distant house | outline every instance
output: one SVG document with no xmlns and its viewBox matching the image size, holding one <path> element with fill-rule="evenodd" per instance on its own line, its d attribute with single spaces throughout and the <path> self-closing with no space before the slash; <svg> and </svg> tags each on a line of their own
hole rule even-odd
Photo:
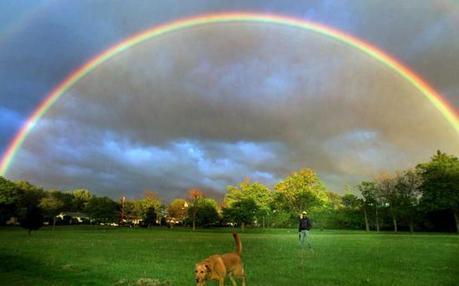
<svg viewBox="0 0 459 286">
<path fill-rule="evenodd" d="M 135 226 L 140 225 L 142 222 L 143 221 L 141 217 L 135 216 L 127 216 L 123 219 L 122 220 L 122 224 L 126 225 L 130 225 Z"/>
<path fill-rule="evenodd" d="M 6 221 L 6 225 L 19 225 L 18 218 L 16 217 L 9 217 L 11 218 Z"/>
<path fill-rule="evenodd" d="M 78 212 L 61 212 L 60 214 L 56 216 L 59 219 L 65 224 L 74 224 L 89 223 L 90 219 L 88 215 L 84 213 Z"/>
</svg>

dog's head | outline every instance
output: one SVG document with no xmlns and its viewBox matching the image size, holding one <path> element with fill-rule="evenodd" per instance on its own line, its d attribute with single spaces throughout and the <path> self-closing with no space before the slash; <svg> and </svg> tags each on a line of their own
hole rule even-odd
<svg viewBox="0 0 459 286">
<path fill-rule="evenodd" d="M 198 286 L 205 285 L 205 281 L 206 281 L 208 276 L 211 271 L 210 266 L 206 263 L 200 263 L 195 265 L 195 279 L 197 284 L 196 285 Z"/>
</svg>

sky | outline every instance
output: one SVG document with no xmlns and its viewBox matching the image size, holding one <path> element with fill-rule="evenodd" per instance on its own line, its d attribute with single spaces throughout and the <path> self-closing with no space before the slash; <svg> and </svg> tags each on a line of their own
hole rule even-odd
<svg viewBox="0 0 459 286">
<path fill-rule="evenodd" d="M 132 198 L 141 197 L 146 189 L 156 191 L 165 201 L 184 196 L 189 188 L 198 187 L 214 198 L 221 199 L 228 185 L 235 185 L 247 178 L 272 186 L 299 168 L 313 168 L 329 190 L 343 193 L 346 185 L 353 186 L 384 171 L 393 172 L 427 161 L 438 149 L 459 156 L 459 134 L 418 89 L 391 69 L 353 47 L 311 31 L 276 24 L 231 22 L 224 24 L 212 24 L 176 31 L 148 40 L 117 55 L 74 84 L 36 124 L 13 159 L 5 177 L 14 180 L 25 180 L 48 189 L 68 190 L 85 187 L 95 194 L 119 198 L 122 194 Z M 0 154 L 4 154 L 16 135 L 36 108 L 56 86 L 75 70 L 105 50 L 134 34 L 159 25 L 188 17 L 221 12 L 248 12 L 287 16 L 319 23 L 344 32 L 369 43 L 401 62 L 432 86 L 457 113 L 459 105 L 459 2 L 446 0 L 367 1 L 107 1 L 0 1 Z"/>
</svg>

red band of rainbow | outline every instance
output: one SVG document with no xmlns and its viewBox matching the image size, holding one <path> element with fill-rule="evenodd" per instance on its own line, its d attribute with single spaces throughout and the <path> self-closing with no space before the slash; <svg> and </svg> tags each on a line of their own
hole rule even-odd
<svg viewBox="0 0 459 286">
<path fill-rule="evenodd" d="M 38 106 L 11 142 L 1 160 L 0 167 L 0 175 L 5 175 L 14 157 L 37 122 L 63 94 L 81 79 L 89 74 L 100 65 L 118 54 L 149 39 L 171 32 L 192 27 L 217 23 L 238 22 L 252 22 L 284 25 L 311 31 L 321 34 L 353 47 L 375 59 L 391 69 L 409 82 L 423 94 L 441 113 L 459 135 L 459 115 L 433 88 L 407 67 L 395 59 L 368 43 L 364 41 L 333 28 L 306 20 L 283 16 L 252 13 L 218 13 L 198 16 L 179 20 L 156 26 L 136 34 L 115 45 L 96 56 L 73 72 L 53 90 L 49 94 Z"/>
</svg>

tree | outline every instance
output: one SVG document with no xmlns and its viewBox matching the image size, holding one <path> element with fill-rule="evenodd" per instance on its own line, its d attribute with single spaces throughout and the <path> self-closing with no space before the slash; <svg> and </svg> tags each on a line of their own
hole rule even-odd
<svg viewBox="0 0 459 286">
<path fill-rule="evenodd" d="M 375 224 L 377 232 L 380 230 L 378 210 L 379 206 L 379 199 L 377 193 L 377 186 L 375 182 L 363 181 L 357 187 L 363 198 L 364 207 L 363 205 L 365 223 L 366 227 L 366 231 L 369 231 L 368 213 L 367 209 L 374 209 L 375 213 Z"/>
<path fill-rule="evenodd" d="M 399 196 L 396 188 L 398 179 L 397 176 L 392 176 L 386 173 L 381 173 L 376 179 L 377 186 L 377 190 L 381 198 L 384 202 L 384 205 L 389 207 L 390 212 L 392 219 L 394 229 L 394 233 L 398 231 L 398 226 L 397 221 L 400 207 Z"/>
<path fill-rule="evenodd" d="M 119 204 L 111 199 L 107 197 L 92 197 L 86 206 L 85 211 L 94 221 L 105 222 L 117 222 L 119 213 Z"/>
<path fill-rule="evenodd" d="M 457 157 L 439 151 L 432 157 L 430 162 L 418 165 L 416 168 L 419 172 L 422 178 L 422 183 L 420 187 L 420 190 L 422 194 L 420 204 L 426 211 L 445 210 L 451 212 L 454 217 L 457 233 L 459 233 L 459 161 Z"/>
<path fill-rule="evenodd" d="M 64 202 L 62 201 L 58 191 L 53 191 L 45 194 L 45 195 L 41 200 L 39 205 L 42 210 L 48 215 L 53 218 L 53 230 L 54 232 L 56 221 L 56 217 L 59 213 L 63 211 L 64 206 Z"/>
<path fill-rule="evenodd" d="M 146 212 L 144 217 L 144 221 L 145 225 L 147 225 L 148 228 L 156 224 L 157 216 L 157 215 L 156 211 L 154 207 L 149 207 Z"/>
<path fill-rule="evenodd" d="M 141 211 L 141 217 L 146 218 L 147 212 L 152 210 L 150 209 L 154 209 L 156 213 L 156 218 L 160 217 L 161 215 L 160 211 L 161 209 L 161 200 L 157 192 L 146 190 L 144 193 L 144 198 L 140 200 L 139 201 L 139 206 Z"/>
<path fill-rule="evenodd" d="M 16 183 L 18 190 L 18 198 L 17 213 L 19 220 L 20 225 L 28 230 L 30 235 L 32 230 L 37 230 L 42 226 L 43 222 L 43 218 L 42 211 L 39 207 L 40 201 L 44 194 L 42 189 L 33 185 L 26 181 L 20 181 Z"/>
<path fill-rule="evenodd" d="M 321 202 L 319 206 L 313 208 L 310 215 L 314 222 L 314 226 L 322 230 L 325 228 L 334 228 L 343 227 L 343 221 L 342 212 L 343 209 L 342 198 L 339 194 L 335 193 L 336 192 L 322 191 L 325 195 Z"/>
<path fill-rule="evenodd" d="M 141 204 L 141 202 L 137 200 L 130 200 L 128 199 L 124 201 L 124 214 L 128 223 L 132 225 L 138 223 L 142 218 L 143 212 Z"/>
<path fill-rule="evenodd" d="M 224 207 L 222 211 L 224 220 L 235 223 L 241 226 L 241 230 L 244 232 L 245 224 L 249 224 L 253 223 L 256 214 L 259 208 L 254 199 L 250 198 L 243 198 L 243 199 L 233 202 L 230 207 L 225 208 Z"/>
<path fill-rule="evenodd" d="M 16 185 L 18 189 L 19 201 L 18 203 L 20 208 L 26 208 L 30 206 L 38 206 L 41 199 L 44 195 L 44 191 L 40 188 L 33 185 L 26 181 L 20 181 L 16 183 Z"/>
<path fill-rule="evenodd" d="M 265 224 L 265 220 L 266 216 L 271 214 L 272 193 L 269 188 L 260 183 L 256 182 L 252 182 L 247 178 L 237 186 L 227 186 L 227 192 L 224 198 L 224 206 L 227 208 L 231 207 L 234 203 L 243 200 L 252 199 L 256 205 L 256 212 L 254 215 L 254 220 L 260 221 L 261 219 L 263 228 L 264 228 Z"/>
<path fill-rule="evenodd" d="M 173 218 L 176 221 L 182 223 L 185 218 L 186 218 L 187 214 L 187 206 L 188 206 L 187 202 L 183 199 L 179 198 L 175 199 L 170 203 L 168 207 L 168 211 L 169 217 Z"/>
<path fill-rule="evenodd" d="M 190 200 L 188 203 L 188 216 L 192 221 L 193 231 L 195 230 L 197 225 L 204 226 L 209 226 L 218 222 L 219 218 L 217 202 L 213 199 L 205 197 L 203 193 L 198 189 L 194 188 L 189 190 L 188 195 Z"/>
<path fill-rule="evenodd" d="M 310 212 L 316 208 L 320 207 L 327 200 L 327 196 L 325 192 L 325 187 L 319 179 L 314 171 L 310 169 L 301 169 L 300 171 L 294 172 L 289 176 L 274 186 L 274 207 L 286 211 L 290 211 L 291 217 L 296 219 L 299 214 L 304 210 Z"/>
<path fill-rule="evenodd" d="M 353 194 L 347 193 L 342 198 L 342 207 L 341 211 L 342 215 L 341 219 L 343 219 L 342 223 L 345 228 L 349 228 L 360 229 L 362 226 L 362 219 L 361 212 L 363 201 Z"/>
<path fill-rule="evenodd" d="M 219 220 L 218 208 L 217 203 L 214 199 L 210 198 L 203 197 L 198 201 L 196 215 L 195 217 L 197 226 L 198 225 L 207 227 L 216 224 Z"/>
<path fill-rule="evenodd" d="M 196 218 L 200 201 L 204 198 L 204 195 L 202 191 L 196 188 L 191 188 L 193 189 L 188 190 L 188 195 L 189 203 L 188 213 L 189 217 L 192 219 L 192 230 L 195 231 L 196 227 Z"/>
<path fill-rule="evenodd" d="M 85 208 L 89 201 L 93 196 L 87 189 L 77 189 L 70 192 L 73 196 L 73 210 L 78 212 L 82 212 Z"/>
<path fill-rule="evenodd" d="M 12 217 L 17 217 L 17 212 L 20 199 L 20 193 L 15 183 L 12 182 L 1 176 L 0 177 L 0 225 L 4 224 Z"/>
<path fill-rule="evenodd" d="M 420 175 L 414 170 L 407 170 L 398 175 L 398 181 L 396 185 L 400 207 L 400 212 L 403 217 L 407 219 L 409 224 L 410 232 L 414 232 L 414 220 L 418 210 L 419 201 L 421 193 L 420 192 L 420 188 L 422 183 L 422 179 Z"/>
<path fill-rule="evenodd" d="M 28 230 L 28 234 L 31 235 L 31 231 L 34 230 L 38 230 L 43 224 L 43 217 L 41 209 L 38 206 L 34 205 L 29 205 L 25 210 L 23 214 L 20 219 L 20 226 Z"/>
</svg>

